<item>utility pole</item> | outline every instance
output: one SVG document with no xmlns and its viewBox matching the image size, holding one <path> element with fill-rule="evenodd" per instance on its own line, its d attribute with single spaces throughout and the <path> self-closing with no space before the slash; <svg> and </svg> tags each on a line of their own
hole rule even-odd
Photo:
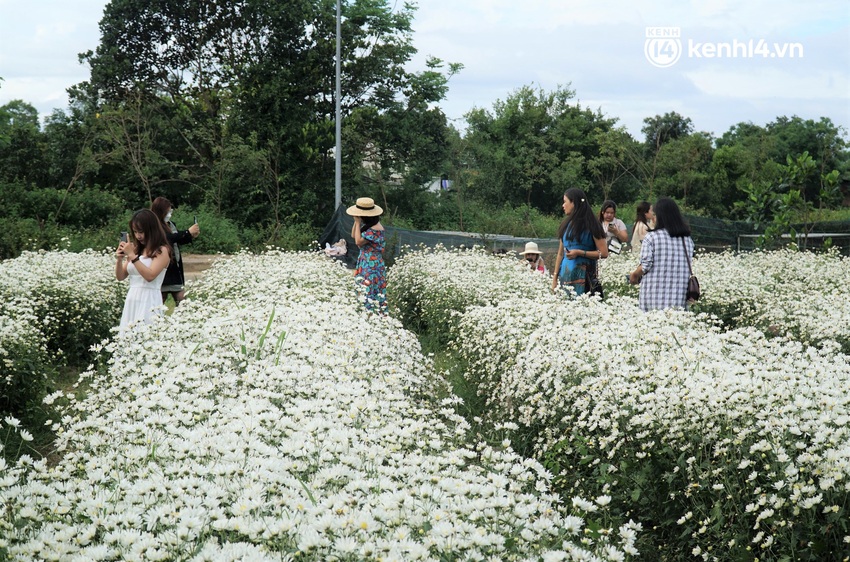
<svg viewBox="0 0 850 562">
<path fill-rule="evenodd" d="M 340 0 L 336 0 L 336 55 L 335 78 L 335 210 L 339 208 L 341 204 L 341 114 L 341 17 Z"/>
</svg>

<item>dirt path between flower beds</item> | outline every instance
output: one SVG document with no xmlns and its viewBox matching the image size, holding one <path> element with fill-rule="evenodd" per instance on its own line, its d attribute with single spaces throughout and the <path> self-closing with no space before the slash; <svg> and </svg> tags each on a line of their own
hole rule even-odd
<svg viewBox="0 0 850 562">
<path fill-rule="evenodd" d="M 187 282 L 196 280 L 202 277 L 203 273 L 217 261 L 221 259 L 226 259 L 230 256 L 219 254 L 206 255 L 202 254 L 182 254 L 182 258 L 184 269 L 184 277 Z"/>
</svg>

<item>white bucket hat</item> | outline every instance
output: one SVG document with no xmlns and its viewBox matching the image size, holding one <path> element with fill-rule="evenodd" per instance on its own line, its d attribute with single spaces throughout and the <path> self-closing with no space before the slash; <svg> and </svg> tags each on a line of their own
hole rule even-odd
<svg viewBox="0 0 850 562">
<path fill-rule="evenodd" d="M 525 251 L 521 252 L 520 255 L 532 254 L 536 254 L 540 255 L 541 253 L 536 242 L 527 242 L 525 245 Z"/>
</svg>

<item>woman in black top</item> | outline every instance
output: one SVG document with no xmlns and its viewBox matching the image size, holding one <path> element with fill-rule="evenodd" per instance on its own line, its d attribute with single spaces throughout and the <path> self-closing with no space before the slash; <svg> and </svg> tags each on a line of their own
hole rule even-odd
<svg viewBox="0 0 850 562">
<path fill-rule="evenodd" d="M 185 282 L 183 268 L 182 257 L 178 245 L 191 243 L 199 234 L 199 224 L 193 224 L 189 229 L 179 231 L 174 223 L 170 220 L 173 207 L 170 201 L 163 197 L 157 197 L 151 205 L 151 209 L 162 222 L 169 243 L 173 250 L 173 258 L 168 267 L 161 289 L 163 304 L 170 293 L 173 297 L 176 307 L 185 296 L 184 286 Z"/>
</svg>

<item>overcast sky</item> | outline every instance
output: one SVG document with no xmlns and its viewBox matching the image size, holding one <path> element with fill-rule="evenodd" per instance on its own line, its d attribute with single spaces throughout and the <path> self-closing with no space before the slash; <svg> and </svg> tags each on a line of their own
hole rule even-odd
<svg viewBox="0 0 850 562">
<path fill-rule="evenodd" d="M 560 85 L 574 89 L 576 102 L 615 118 L 638 138 L 644 118 L 675 111 L 692 119 L 695 129 L 720 135 L 742 120 L 763 125 L 782 115 L 814 119 L 826 116 L 845 129 L 845 137 L 850 139 L 850 0 L 815 0 L 804 4 L 796 0 L 716 0 L 694 1 L 652 0 L 419 0 L 413 40 L 420 53 L 409 68 L 422 70 L 426 54 L 465 65 L 463 72 L 452 78 L 447 98 L 440 106 L 460 129 L 463 115 L 474 107 L 492 109 L 495 100 L 507 98 L 515 89 L 528 84 L 550 92 Z M 97 47 L 99 40 L 98 25 L 106 0 L 0 0 L 0 104 L 20 98 L 36 107 L 42 115 L 67 107 L 66 88 L 88 78 L 87 68 L 78 63 L 77 54 Z"/>
</svg>

